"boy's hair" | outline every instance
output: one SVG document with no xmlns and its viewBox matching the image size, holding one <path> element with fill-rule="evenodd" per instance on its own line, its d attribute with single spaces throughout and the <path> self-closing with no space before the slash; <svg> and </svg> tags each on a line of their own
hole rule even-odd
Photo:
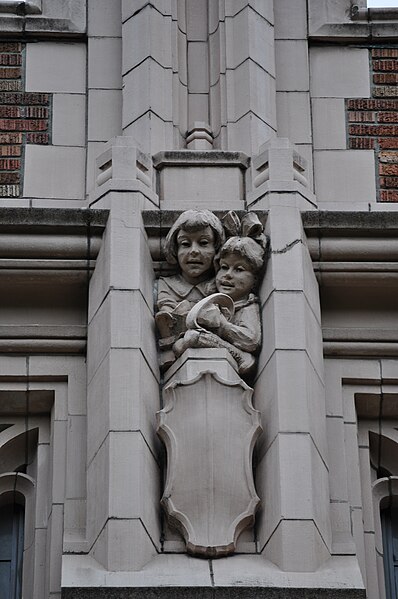
<svg viewBox="0 0 398 599">
<path fill-rule="evenodd" d="M 225 235 L 223 227 L 218 217 L 214 215 L 211 211 L 205 209 L 203 210 L 187 210 L 180 215 L 171 228 L 165 239 L 164 248 L 166 259 L 170 264 L 175 264 L 178 262 L 177 257 L 177 236 L 180 230 L 184 230 L 188 232 L 195 232 L 204 228 L 209 227 L 213 230 L 215 239 L 215 248 L 217 254 L 225 239 Z"/>
<path fill-rule="evenodd" d="M 254 274 L 258 274 L 262 269 L 264 265 L 264 261 L 265 249 L 255 240 L 249 237 L 241 237 L 235 236 L 229 238 L 221 248 L 220 257 L 221 258 L 228 254 L 236 254 L 247 260 L 251 266 Z"/>
</svg>

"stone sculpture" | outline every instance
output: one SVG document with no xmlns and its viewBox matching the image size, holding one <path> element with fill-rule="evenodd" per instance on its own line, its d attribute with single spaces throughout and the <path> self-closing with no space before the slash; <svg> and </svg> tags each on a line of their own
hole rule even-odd
<svg viewBox="0 0 398 599">
<path fill-rule="evenodd" d="M 180 272 L 176 275 L 159 280 L 156 322 L 161 336 L 159 341 L 166 384 L 162 391 L 165 406 L 158 414 L 158 432 L 167 448 L 167 479 L 162 502 L 171 523 L 179 529 L 185 540 L 188 552 L 200 556 L 217 557 L 235 552 L 237 538 L 242 530 L 253 522 L 259 499 L 255 492 L 252 468 L 252 453 L 256 439 L 261 430 L 259 413 L 251 406 L 252 390 L 240 377 L 253 373 L 261 343 L 261 326 L 258 300 L 254 293 L 263 268 L 266 243 L 261 224 L 256 215 L 248 213 L 241 220 L 231 211 L 222 222 L 210 212 L 189 210 L 179 217 L 167 236 L 165 252 L 168 262 L 178 264 Z M 224 242 L 225 232 L 229 238 Z"/>
<path fill-rule="evenodd" d="M 179 530 L 184 538 L 188 553 L 204 557 L 221 557 L 235 552 L 238 535 L 254 522 L 254 515 L 259 504 L 253 480 L 252 455 L 256 440 L 261 431 L 259 412 L 252 407 L 252 389 L 232 373 L 232 367 L 226 379 L 215 371 L 202 371 L 194 377 L 183 380 L 174 379 L 163 389 L 164 407 L 158 414 L 158 432 L 167 448 L 167 479 L 161 502 L 168 516 L 169 523 Z M 200 353 L 205 350 L 195 350 Z"/>
<path fill-rule="evenodd" d="M 191 308 L 200 300 L 216 291 L 214 261 L 225 239 L 224 231 L 220 221 L 210 210 L 190 210 L 183 212 L 171 228 L 166 238 L 165 245 L 165 253 L 167 261 L 171 264 L 178 266 L 179 271 L 176 275 L 168 277 L 160 277 L 158 284 L 157 313 L 155 317 L 160 337 L 159 344 L 161 355 L 161 368 L 168 368 L 175 360 L 176 356 L 172 349 L 175 342 L 186 330 L 186 317 Z"/>
<path fill-rule="evenodd" d="M 174 348 L 175 354 L 180 355 L 189 347 L 225 347 L 237 361 L 239 374 L 245 375 L 251 371 L 255 365 L 255 355 L 259 350 L 261 342 L 261 332 L 260 315 L 257 297 L 252 293 L 257 283 L 257 275 L 263 269 L 265 247 L 250 237 L 243 237 L 233 236 L 222 247 L 216 279 L 216 287 L 219 292 L 203 300 L 193 308 L 195 319 L 189 314 L 187 318 L 188 329 L 182 340 L 176 341 Z M 229 310 L 225 310 L 221 298 L 225 295 L 233 300 Z"/>
<path fill-rule="evenodd" d="M 245 375 L 253 370 L 256 362 L 255 356 L 261 345 L 261 324 L 257 297 L 253 293 L 257 285 L 259 275 L 263 268 L 266 239 L 262 232 L 262 225 L 255 214 L 247 213 L 240 222 L 234 212 L 228 213 L 224 220 L 225 229 L 230 236 L 219 252 L 219 246 L 224 236 L 220 221 L 211 212 L 190 210 L 183 213 L 171 229 L 166 239 L 166 257 L 170 263 L 177 262 L 182 272 L 174 277 L 159 278 L 157 324 L 160 335 L 159 343 L 162 353 L 162 366 L 168 366 L 189 347 L 226 347 L 237 361 L 240 374 Z M 223 299 L 223 295 L 230 297 L 234 302 Z M 215 266 L 218 271 L 215 280 L 213 276 Z"/>
</svg>

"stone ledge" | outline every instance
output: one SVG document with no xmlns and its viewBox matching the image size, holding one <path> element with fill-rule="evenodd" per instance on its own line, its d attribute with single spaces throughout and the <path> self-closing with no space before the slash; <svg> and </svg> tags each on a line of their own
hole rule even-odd
<svg viewBox="0 0 398 599">
<path fill-rule="evenodd" d="M 348 2 L 340 1 L 332 3 L 327 0 L 309 0 L 308 6 L 309 26 L 309 38 L 322 41 L 331 40 L 341 42 L 377 41 L 379 43 L 384 40 L 397 38 L 396 25 L 398 18 L 398 11 L 393 9 L 366 8 L 366 0 L 357 0 L 352 4 L 351 11 L 347 11 Z"/>
<path fill-rule="evenodd" d="M 153 163 L 156 173 L 156 188 L 161 208 L 174 210 L 186 205 L 186 198 L 189 197 L 191 206 L 195 208 L 207 208 L 213 210 L 221 210 L 228 207 L 235 210 L 246 209 L 246 179 L 245 175 L 250 162 L 249 157 L 242 152 L 233 152 L 214 150 L 180 150 L 160 152 L 153 156 Z"/>
<path fill-rule="evenodd" d="M 85 26 L 81 27 L 75 24 L 72 20 L 66 19 L 56 19 L 43 17 L 27 16 L 26 18 L 17 16 L 0 15 L 0 30 L 2 36 L 13 38 L 34 39 L 38 37 L 48 39 L 54 38 L 59 39 L 67 38 L 73 40 L 81 40 L 85 34 Z"/>
<path fill-rule="evenodd" d="M 148 587 L 128 588 L 124 587 L 112 588 L 62 588 L 62 599 L 365 599 L 366 595 L 364 590 L 358 589 L 320 589 L 298 588 L 278 588 L 274 587 L 264 588 L 240 587 Z"/>
<path fill-rule="evenodd" d="M 0 30 L 3 37 L 21 37 L 25 39 L 36 38 L 55 38 L 81 39 L 86 33 L 86 0 L 19 0 L 0 0 Z"/>
<path fill-rule="evenodd" d="M 153 164 L 158 171 L 167 166 L 192 166 L 235 167 L 237 166 L 242 169 L 247 169 L 251 160 L 245 153 L 236 151 L 206 150 L 207 151 L 187 150 L 178 150 L 174 151 L 163 151 L 158 153 L 153 156 Z"/>
<path fill-rule="evenodd" d="M 360 212 L 338 211 L 308 211 L 302 213 L 303 225 L 307 233 L 312 233 L 317 230 L 321 231 L 334 230 L 340 234 L 343 230 L 363 232 L 366 231 L 379 232 L 394 231 L 398 229 L 398 212 Z"/>
<path fill-rule="evenodd" d="M 152 233 L 161 231 L 167 233 L 169 229 L 175 221 L 180 215 L 183 210 L 144 210 L 142 214 L 144 225 L 148 233 Z M 257 211 L 254 210 L 263 224 L 265 224 L 268 212 L 263 210 Z M 212 210 L 217 217 L 221 219 L 227 214 L 228 210 Z M 242 210 L 237 210 L 235 211 L 239 218 L 242 218 L 246 211 Z M 1 208 L 0 213 L 1 215 Z"/>
<path fill-rule="evenodd" d="M 87 259 L 95 259 L 98 253 L 109 212 L 104 210 L 67 209 L 49 208 L 0 208 L 0 270 L 11 268 L 17 270 L 26 267 L 35 269 L 54 270 L 54 266 L 63 271 L 79 268 L 87 269 L 91 265 L 87 265 Z M 22 259 L 29 260 L 29 264 L 14 263 Z M 39 264 L 38 259 L 45 260 L 45 263 Z M 75 261 L 85 261 L 85 266 Z M 14 261 L 5 263 L 3 258 Z"/>
<path fill-rule="evenodd" d="M 397 19 L 390 22 L 372 22 L 328 23 L 322 26 L 317 30 L 310 34 L 309 39 L 321 41 L 338 40 L 339 43 L 359 42 L 374 43 L 378 43 L 396 40 L 397 36 Z"/>
<path fill-rule="evenodd" d="M 58 208 L 32 208 L 2 207 L 0 210 L 0 228 L 9 226 L 14 227 L 18 226 L 27 227 L 35 226 L 46 227 L 61 227 L 59 226 L 84 228 L 88 225 L 102 229 L 105 228 L 109 212 L 108 210 L 97 210 Z"/>
</svg>

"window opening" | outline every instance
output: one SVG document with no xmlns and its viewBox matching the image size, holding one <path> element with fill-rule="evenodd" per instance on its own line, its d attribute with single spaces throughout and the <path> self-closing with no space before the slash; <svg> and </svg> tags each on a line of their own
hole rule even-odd
<svg viewBox="0 0 398 599">
<path fill-rule="evenodd" d="M 2 599 L 21 599 L 22 595 L 22 572 L 23 558 L 24 536 L 24 507 L 18 503 L 8 503 L 0 507 L 0 586 Z"/>
<path fill-rule="evenodd" d="M 384 565 L 386 592 L 387 599 L 398 599 L 398 507 L 391 505 L 386 508 L 381 510 L 381 515 L 383 542 Z"/>
</svg>

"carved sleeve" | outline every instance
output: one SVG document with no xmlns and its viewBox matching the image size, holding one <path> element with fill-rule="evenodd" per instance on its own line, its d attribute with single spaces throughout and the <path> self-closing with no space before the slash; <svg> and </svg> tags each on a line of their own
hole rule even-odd
<svg viewBox="0 0 398 599">
<path fill-rule="evenodd" d="M 181 300 L 170 288 L 165 282 L 163 277 L 159 277 L 158 286 L 157 307 L 158 311 L 168 312 L 172 312 L 177 305 Z"/>
<path fill-rule="evenodd" d="M 219 336 L 243 351 L 254 353 L 260 347 L 261 341 L 261 327 L 259 307 L 255 302 L 238 310 L 234 316 L 232 322 L 228 322 L 226 319 L 222 318 L 221 326 L 217 332 Z"/>
</svg>

